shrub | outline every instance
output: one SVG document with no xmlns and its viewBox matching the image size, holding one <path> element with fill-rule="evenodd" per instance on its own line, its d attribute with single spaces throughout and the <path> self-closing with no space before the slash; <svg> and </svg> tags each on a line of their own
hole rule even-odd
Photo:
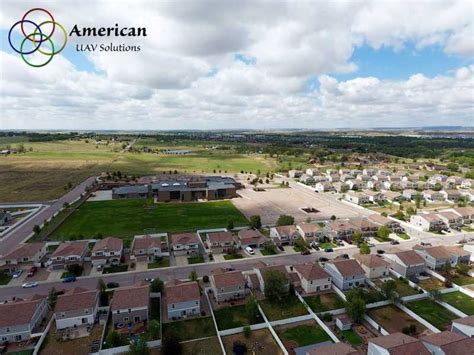
<svg viewBox="0 0 474 355">
<path fill-rule="evenodd" d="M 203 277 L 203 281 L 204 283 L 208 283 L 209 281 L 209 276 L 208 275 L 204 275 Z"/>
<path fill-rule="evenodd" d="M 243 331 L 245 338 L 249 338 L 251 335 L 252 331 L 250 327 L 251 326 L 245 326 L 243 329 Z"/>
</svg>

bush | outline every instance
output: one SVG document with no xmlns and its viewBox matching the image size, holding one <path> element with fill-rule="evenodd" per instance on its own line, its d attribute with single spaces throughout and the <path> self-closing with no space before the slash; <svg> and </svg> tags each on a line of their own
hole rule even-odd
<svg viewBox="0 0 474 355">
<path fill-rule="evenodd" d="M 322 316 L 322 320 L 328 322 L 332 321 L 333 317 L 331 313 L 324 313 Z"/>
<path fill-rule="evenodd" d="M 204 275 L 203 278 L 203 282 L 205 283 L 209 283 L 209 276 L 208 275 Z"/>
<path fill-rule="evenodd" d="M 252 331 L 250 327 L 251 326 L 245 326 L 243 329 L 243 331 L 245 338 L 250 338 Z"/>
</svg>

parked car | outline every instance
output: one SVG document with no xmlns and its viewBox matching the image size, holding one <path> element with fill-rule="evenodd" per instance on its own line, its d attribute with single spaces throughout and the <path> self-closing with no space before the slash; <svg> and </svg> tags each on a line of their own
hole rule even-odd
<svg viewBox="0 0 474 355">
<path fill-rule="evenodd" d="M 318 246 L 312 246 L 313 249 L 317 251 L 321 250 L 320 249 L 320 247 Z"/>
<path fill-rule="evenodd" d="M 119 287 L 119 283 L 115 282 L 110 282 L 106 284 L 107 288 L 111 289 L 113 288 L 117 288 Z"/>
<path fill-rule="evenodd" d="M 420 242 L 420 245 L 425 246 L 432 246 L 432 244 L 430 243 L 424 242 Z"/>
<path fill-rule="evenodd" d="M 393 240 L 393 238 L 390 242 L 391 245 L 396 245 L 400 244 L 397 240 Z"/>
<path fill-rule="evenodd" d="M 22 275 L 23 271 L 24 270 L 19 270 L 13 273 L 12 274 L 12 278 L 18 278 Z"/>
<path fill-rule="evenodd" d="M 57 296 L 65 294 L 65 290 L 57 290 L 55 293 L 56 297 Z"/>
<path fill-rule="evenodd" d="M 98 270 L 96 271 L 102 271 L 104 266 L 101 264 L 99 265 L 98 265 L 96 269 Z"/>
<path fill-rule="evenodd" d="M 311 254 L 310 250 L 306 249 L 302 251 L 301 254 L 302 255 L 307 255 Z"/>
<path fill-rule="evenodd" d="M 320 243 L 314 241 L 310 243 L 310 246 L 314 248 L 317 247 L 321 246 L 320 245 Z"/>
<path fill-rule="evenodd" d="M 144 279 L 146 282 L 152 283 L 154 280 L 154 278 L 148 277 Z"/>
<path fill-rule="evenodd" d="M 34 267 L 31 267 L 27 275 L 27 277 L 31 277 L 34 276 L 37 271 L 37 267 L 36 266 L 32 266 Z"/>
<path fill-rule="evenodd" d="M 228 272 L 233 271 L 236 269 L 232 267 L 228 267 L 224 269 Z"/>
<path fill-rule="evenodd" d="M 325 248 L 324 251 L 327 253 L 335 251 L 332 249 L 334 248 Z"/>
<path fill-rule="evenodd" d="M 321 262 L 326 262 L 330 259 L 324 257 L 320 257 L 319 260 Z"/>
<path fill-rule="evenodd" d="M 280 245 L 276 247 L 281 251 L 284 252 L 284 247 Z"/>
<path fill-rule="evenodd" d="M 74 282 L 76 281 L 76 277 L 74 276 L 67 276 L 69 277 L 65 277 L 63 280 L 63 283 L 69 283 Z"/>
<path fill-rule="evenodd" d="M 38 282 L 27 282 L 21 285 L 23 286 L 21 287 L 26 288 L 31 288 L 36 287 L 38 286 Z"/>
<path fill-rule="evenodd" d="M 250 255 L 255 255 L 255 253 L 253 249 L 251 247 L 247 246 L 246 248 L 245 246 L 245 252 L 249 254 Z"/>
<path fill-rule="evenodd" d="M 375 247 L 375 244 L 371 243 L 367 243 L 367 244 L 370 248 Z"/>
<path fill-rule="evenodd" d="M 383 250 L 379 249 L 375 252 L 377 252 L 377 254 L 383 254 L 386 252 Z"/>
</svg>

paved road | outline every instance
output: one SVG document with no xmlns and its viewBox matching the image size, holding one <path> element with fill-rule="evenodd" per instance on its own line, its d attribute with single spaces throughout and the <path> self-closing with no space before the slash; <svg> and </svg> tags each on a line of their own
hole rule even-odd
<svg viewBox="0 0 474 355">
<path fill-rule="evenodd" d="M 31 218 L 13 230 L 2 238 L 0 242 L 0 255 L 3 255 L 25 240 L 32 233 L 34 225 L 41 225 L 46 220 L 52 217 L 56 212 L 60 210 L 65 202 L 70 203 L 77 199 L 85 191 L 86 187 L 91 185 L 95 181 L 95 177 L 90 177 L 57 200 L 52 202 Z"/>
</svg>

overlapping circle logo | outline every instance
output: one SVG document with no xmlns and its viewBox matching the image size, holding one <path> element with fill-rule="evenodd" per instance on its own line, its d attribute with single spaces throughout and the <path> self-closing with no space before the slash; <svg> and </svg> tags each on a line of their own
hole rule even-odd
<svg viewBox="0 0 474 355">
<path fill-rule="evenodd" d="M 67 41 L 67 33 L 64 27 L 59 23 L 55 21 L 51 13 L 47 10 L 43 8 L 33 8 L 25 13 L 20 21 L 16 22 L 9 30 L 8 38 L 10 46 L 15 52 L 19 53 L 25 63 L 33 67 L 42 67 L 50 63 L 54 56 L 61 52 L 65 48 Z M 18 43 L 14 45 L 12 37 L 13 31 L 18 26 L 20 27 L 20 31 L 24 38 Z M 27 57 L 34 53 L 39 53 L 45 57 L 44 61 L 38 63 L 34 63 Z M 64 38 L 57 46 L 52 38 L 55 31 L 61 33 Z M 27 18 L 33 14 L 34 12 L 36 17 L 41 16 L 44 20 L 35 22 Z"/>
</svg>

